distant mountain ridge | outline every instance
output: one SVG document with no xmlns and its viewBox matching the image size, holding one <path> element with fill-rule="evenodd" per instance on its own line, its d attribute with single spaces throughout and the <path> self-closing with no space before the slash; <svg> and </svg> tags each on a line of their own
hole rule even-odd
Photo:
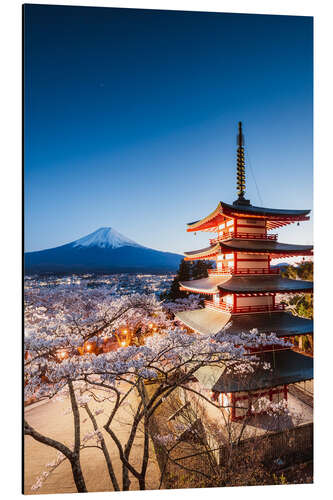
<svg viewBox="0 0 333 500">
<path fill-rule="evenodd" d="M 49 249 L 25 253 L 24 259 L 25 267 L 25 274 L 40 273 L 66 273 L 101 272 L 105 273 L 136 272 L 161 272 L 176 271 L 183 256 L 175 253 L 159 251 L 141 245 L 123 235 L 111 227 L 101 227 L 95 231 L 70 243 Z"/>
</svg>

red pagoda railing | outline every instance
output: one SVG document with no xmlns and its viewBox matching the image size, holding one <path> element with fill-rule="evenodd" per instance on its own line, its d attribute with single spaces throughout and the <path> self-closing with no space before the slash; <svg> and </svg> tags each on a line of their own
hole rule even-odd
<svg viewBox="0 0 333 500">
<path fill-rule="evenodd" d="M 208 275 L 216 276 L 228 274 L 232 274 L 232 268 L 224 268 L 220 270 L 214 269 L 208 269 Z"/>
<path fill-rule="evenodd" d="M 239 313 L 260 312 L 278 311 L 286 309 L 284 304 L 283 304 L 277 304 L 273 305 L 266 305 L 246 306 L 238 306 L 232 311 L 235 313 Z"/>
<path fill-rule="evenodd" d="M 279 268 L 274 269 L 270 268 L 238 268 L 236 272 L 234 272 L 232 273 L 237 275 L 240 274 L 279 274 L 280 272 Z"/>
<path fill-rule="evenodd" d="M 263 312 L 278 311 L 282 311 L 286 308 L 284 304 L 266 305 L 242 306 L 232 307 L 234 306 L 224 303 L 215 303 L 210 300 L 205 300 L 204 303 L 205 306 L 211 309 L 216 309 L 214 310 L 236 313 L 246 313 Z"/>
<path fill-rule="evenodd" d="M 215 309 L 219 311 L 221 310 L 227 312 L 232 312 L 233 306 L 225 303 L 214 303 L 213 301 L 209 300 L 205 300 L 204 303 L 205 306 L 211 309 Z"/>
<path fill-rule="evenodd" d="M 222 270 L 214 269 L 209 269 L 208 272 L 209 275 L 216 276 L 228 274 L 240 275 L 241 274 L 271 274 L 275 275 L 280 273 L 280 272 L 279 268 L 274 269 L 260 268 L 240 268 L 235 271 L 234 268 L 230 267 L 231 268 L 222 268 Z"/>
<path fill-rule="evenodd" d="M 261 233 L 263 234 L 256 233 L 224 232 L 219 236 L 215 238 L 208 240 L 210 241 L 210 245 L 214 245 L 215 244 L 219 241 L 223 241 L 227 239 L 233 238 L 238 239 L 250 239 L 271 240 L 276 241 L 278 235 L 276 234 L 269 234 Z"/>
</svg>

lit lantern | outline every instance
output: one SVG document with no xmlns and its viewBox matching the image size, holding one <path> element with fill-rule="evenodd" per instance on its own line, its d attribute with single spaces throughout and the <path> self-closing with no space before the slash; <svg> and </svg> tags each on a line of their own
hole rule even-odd
<svg viewBox="0 0 333 500">
<path fill-rule="evenodd" d="M 132 335 L 130 330 L 129 329 L 125 327 L 126 328 L 120 328 L 116 334 L 116 336 L 118 343 L 120 347 L 127 347 L 130 343 L 132 339 Z"/>
<path fill-rule="evenodd" d="M 57 352 L 57 358 L 60 360 L 64 360 L 68 355 L 66 351 L 67 350 L 61 350 Z"/>
</svg>

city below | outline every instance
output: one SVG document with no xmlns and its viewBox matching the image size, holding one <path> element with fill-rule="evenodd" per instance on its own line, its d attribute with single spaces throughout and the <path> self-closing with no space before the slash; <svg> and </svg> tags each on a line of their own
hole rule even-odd
<svg viewBox="0 0 333 500">
<path fill-rule="evenodd" d="M 158 275 L 152 274 L 130 274 L 126 273 L 120 274 L 87 274 L 55 275 L 57 274 L 42 275 L 35 275 L 25 276 L 25 290 L 42 287 L 48 287 L 53 288 L 59 286 L 78 286 L 90 288 L 95 288 L 103 286 L 110 287 L 110 293 L 113 295 L 129 295 L 135 293 L 154 295 L 158 298 L 163 293 L 168 292 L 175 274 L 162 274 Z"/>
</svg>

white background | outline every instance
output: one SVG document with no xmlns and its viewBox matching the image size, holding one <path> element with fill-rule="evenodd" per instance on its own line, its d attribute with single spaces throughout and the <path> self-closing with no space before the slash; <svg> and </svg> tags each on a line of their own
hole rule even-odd
<svg viewBox="0 0 333 500">
<path fill-rule="evenodd" d="M 329 222 L 333 211 L 332 162 L 333 81 L 332 77 L 333 55 L 333 2 L 328 0 L 307 1 L 285 0 L 243 0 L 217 1 L 209 0 L 101 1 L 73 1 L 65 0 L 61 2 L 36 0 L 28 3 L 74 5 L 82 5 L 205 11 L 314 16 L 315 38 L 315 148 L 314 167 L 315 207 L 314 211 L 315 275 L 315 485 L 310 485 L 221 489 L 199 490 L 179 490 L 155 492 L 112 493 L 123 498 L 150 500 L 156 498 L 188 499 L 205 495 L 215 499 L 230 494 L 234 498 L 291 498 L 295 496 L 306 498 L 331 498 L 333 473 L 332 464 L 332 425 L 333 339 L 332 316 L 333 309 L 331 256 L 333 251 L 333 230 Z M 21 206 L 21 11 L 22 3 L 16 0 L 1 0 L 0 5 L 1 10 L 0 49 L 1 53 L 0 78 L 0 120 L 1 224 L 0 228 L 1 272 L 1 321 L 0 325 L 1 343 L 1 444 L 0 449 L 1 497 L 14 499 L 20 495 L 21 485 L 21 236 L 22 229 Z M 91 494 L 88 499 L 104 498 L 111 493 Z M 65 499 L 74 497 L 67 495 L 48 495 L 48 498 Z"/>
</svg>

